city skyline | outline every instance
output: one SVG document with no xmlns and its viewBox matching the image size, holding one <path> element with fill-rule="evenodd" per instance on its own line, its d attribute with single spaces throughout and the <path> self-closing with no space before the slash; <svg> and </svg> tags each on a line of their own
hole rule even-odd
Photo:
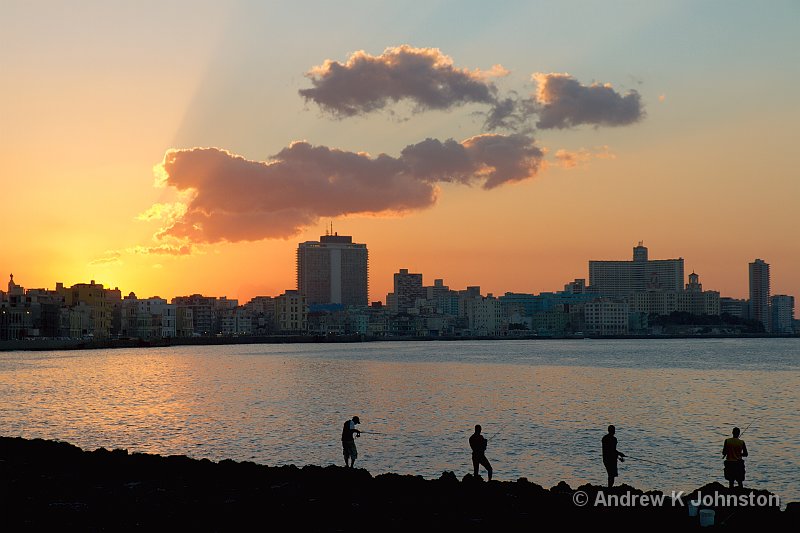
<svg viewBox="0 0 800 533">
<path fill-rule="evenodd" d="M 688 274 L 684 274 L 681 281 L 674 277 L 673 264 L 679 265 L 678 271 L 683 272 L 684 258 L 650 258 L 648 248 L 640 240 L 632 249 L 632 255 L 629 259 L 617 258 L 609 260 L 599 260 L 586 259 L 588 276 L 579 276 L 570 280 L 565 280 L 557 286 L 546 288 L 540 291 L 525 291 L 503 290 L 497 292 L 485 289 L 480 280 L 472 280 L 464 285 L 457 285 L 450 283 L 447 277 L 423 272 L 411 272 L 408 268 L 398 267 L 391 273 L 390 290 L 382 295 L 374 295 L 370 291 L 367 303 L 360 303 L 356 305 L 365 305 L 377 302 L 390 306 L 388 298 L 398 289 L 398 282 L 404 286 L 412 279 L 421 287 L 434 287 L 437 282 L 447 282 L 453 289 L 466 291 L 477 288 L 482 295 L 492 295 L 496 297 L 511 294 L 550 294 L 573 290 L 569 287 L 579 281 L 583 282 L 581 290 L 590 289 L 603 296 L 617 300 L 625 300 L 628 296 L 625 292 L 615 293 L 614 284 L 608 285 L 609 281 L 614 279 L 613 270 L 598 278 L 595 284 L 591 284 L 592 268 L 599 268 L 598 263 L 610 263 L 615 270 L 621 267 L 632 268 L 649 263 L 659 265 L 669 283 L 662 283 L 659 277 L 651 278 L 651 271 L 647 270 L 646 276 L 626 274 L 614 283 L 624 280 L 640 291 L 688 291 L 693 278 L 698 278 L 702 273 L 693 269 Z M 236 300 L 239 306 L 259 297 L 276 297 L 282 294 L 293 292 L 307 296 L 300 288 L 301 252 L 310 245 L 314 248 L 320 245 L 320 241 L 299 242 L 295 251 L 296 277 L 297 282 L 292 286 L 271 294 L 258 294 L 243 300 L 224 292 L 216 294 L 191 291 L 181 294 L 151 294 L 139 293 L 133 288 L 127 288 L 105 283 L 101 280 L 90 279 L 89 285 L 102 285 L 105 289 L 119 291 L 124 296 L 133 293 L 140 299 L 159 298 L 169 301 L 173 299 L 199 295 L 206 297 Z M 784 293 L 778 293 L 770 289 L 769 282 L 771 265 L 759 257 L 748 263 L 750 275 L 746 281 L 748 294 L 742 297 L 724 293 L 718 289 L 703 276 L 706 290 L 715 291 L 722 297 L 750 301 L 753 288 L 752 273 L 753 265 L 766 265 L 766 288 L 759 293 L 759 299 L 765 294 L 770 297 L 788 295 Z M 354 246 L 363 250 L 365 255 L 368 243 L 356 244 L 352 242 L 352 236 L 339 235 L 335 234 L 320 236 L 321 243 L 336 246 Z M 73 282 L 56 281 L 51 285 L 33 285 L 24 283 L 16 283 L 28 289 L 45 290 L 73 285 Z M 312 295 L 308 304 L 343 304 L 335 298 L 317 302 Z M 333 294 L 338 291 L 341 300 L 341 286 L 334 292 L 328 283 L 323 292 Z M 655 281 L 658 286 L 650 287 L 646 281 Z M 87 280 L 74 281 L 76 285 L 86 284 Z M 324 271 L 330 270 L 329 259 L 325 265 Z M 369 286 L 374 285 L 371 276 L 367 281 Z M 10 273 L 11 281 L 14 282 L 14 274 Z M 793 292 L 787 296 L 794 298 Z"/>
<path fill-rule="evenodd" d="M 329 225 L 370 247 L 370 301 L 383 300 L 392 289 L 392 274 L 403 267 L 457 287 L 480 285 L 484 293 L 557 291 L 571 279 L 588 277 L 586 260 L 623 260 L 642 239 L 656 258 L 685 257 L 685 272 L 700 272 L 706 286 L 729 297 L 748 298 L 748 264 L 758 257 L 770 263 L 771 294 L 797 294 L 800 283 L 800 249 L 793 235 L 800 189 L 792 159 L 793 125 L 800 116 L 793 94 L 798 83 L 796 26 L 800 15 L 796 2 L 775 2 L 767 10 L 742 2 L 622 4 L 507 3 L 500 9 L 477 2 L 436 2 L 410 10 L 400 5 L 352 2 L 336 6 L 238 2 L 149 3 L 83 2 L 68 6 L 6 1 L 0 28 L 0 116 L 0 168 L 6 201 L 0 220 L 5 229 L 0 272 L 14 273 L 27 288 L 96 281 L 150 295 L 216 294 L 243 301 L 296 288 L 294 262 L 297 243 L 316 240 Z M 374 72 L 395 75 L 393 86 L 378 85 Z"/>
</svg>

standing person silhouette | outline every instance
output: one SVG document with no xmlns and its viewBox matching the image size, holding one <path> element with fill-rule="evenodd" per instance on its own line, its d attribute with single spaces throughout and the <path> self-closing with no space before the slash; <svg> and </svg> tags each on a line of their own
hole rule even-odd
<svg viewBox="0 0 800 533">
<path fill-rule="evenodd" d="M 608 425 L 608 433 L 602 439 L 602 452 L 603 462 L 608 474 L 608 487 L 612 487 L 614 483 L 614 478 L 618 476 L 617 461 L 624 462 L 625 454 L 617 450 L 617 439 L 615 436 L 615 425 Z"/>
<path fill-rule="evenodd" d="M 479 478 L 479 466 L 482 465 L 486 468 L 488 476 L 488 480 L 491 481 L 493 471 L 491 465 L 485 455 L 485 452 L 488 445 L 488 440 L 480 434 L 482 429 L 480 425 L 476 425 L 474 434 L 470 436 L 469 443 L 472 450 L 472 460 L 474 468 L 474 477 Z"/>
<path fill-rule="evenodd" d="M 345 460 L 346 467 L 353 467 L 355 461 L 357 457 L 357 450 L 353 435 L 355 432 L 356 437 L 360 437 L 361 432 L 354 427 L 358 424 L 360 424 L 360 420 L 358 416 L 353 416 L 351 420 L 346 421 L 343 426 L 341 439 L 342 443 L 344 460 Z"/>
<path fill-rule="evenodd" d="M 734 427 L 732 431 L 733 438 L 727 438 L 724 442 L 722 453 L 725 458 L 724 463 L 724 478 L 729 481 L 729 488 L 733 488 L 735 480 L 742 489 L 745 476 L 745 464 L 743 458 L 748 456 L 747 448 L 744 441 L 739 439 L 740 431 L 739 427 Z"/>
</svg>

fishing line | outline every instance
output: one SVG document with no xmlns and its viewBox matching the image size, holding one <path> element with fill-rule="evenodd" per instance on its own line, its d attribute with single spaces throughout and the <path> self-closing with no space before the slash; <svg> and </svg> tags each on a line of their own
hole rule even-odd
<svg viewBox="0 0 800 533">
<path fill-rule="evenodd" d="M 680 468 L 680 467 L 673 465 L 667 465 L 667 464 L 654 461 L 637 457 L 628 455 L 625 455 L 624 458 L 627 459 L 632 459 L 636 460 L 650 463 L 670 468 Z"/>
<path fill-rule="evenodd" d="M 495 437 L 504 431 L 510 424 L 511 423 L 506 423 L 497 431 L 490 437 L 487 440 L 487 442 L 492 440 Z"/>
</svg>

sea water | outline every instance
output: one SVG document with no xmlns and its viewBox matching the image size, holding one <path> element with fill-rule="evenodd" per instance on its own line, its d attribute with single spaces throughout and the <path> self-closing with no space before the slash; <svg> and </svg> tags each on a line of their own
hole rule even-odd
<svg viewBox="0 0 800 533">
<path fill-rule="evenodd" d="M 373 473 L 392 472 L 435 478 L 448 469 L 461 477 L 472 470 L 468 439 L 476 423 L 482 425 L 496 479 L 515 480 L 522 476 L 547 488 L 562 480 L 572 485 L 606 483 L 600 441 L 610 423 L 617 427 L 618 448 L 631 457 L 620 465 L 618 481 L 645 490 L 691 490 L 713 481 L 723 482 L 722 444 L 735 425 L 743 430 L 749 453 L 745 486 L 773 491 L 785 502 L 800 501 L 800 339 L 594 340 L 551 340 L 384 342 L 345 344 L 269 344 L 78 351 L 0 353 L 0 431 L 1 435 L 64 440 L 89 450 L 101 447 L 166 455 L 181 454 L 197 458 L 247 460 L 270 465 L 343 464 L 340 441 L 342 424 L 355 414 L 361 418 L 357 465 Z"/>
</svg>

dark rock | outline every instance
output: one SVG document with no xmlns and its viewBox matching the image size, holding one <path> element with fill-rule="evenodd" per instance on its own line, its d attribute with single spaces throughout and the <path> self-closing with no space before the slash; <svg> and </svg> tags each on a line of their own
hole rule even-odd
<svg viewBox="0 0 800 533">
<path fill-rule="evenodd" d="M 598 495 L 620 497 L 626 494 L 657 496 L 660 492 L 646 492 L 624 485 L 610 489 L 587 484 L 575 489 L 563 482 L 548 490 L 521 477 L 517 482 L 494 481 L 487 483 L 469 473 L 459 482 L 455 472 L 443 472 L 438 480 L 426 480 L 419 476 L 383 474 L 374 477 L 367 471 L 336 466 L 270 467 L 249 462 L 195 460 L 182 455 L 165 457 L 128 452 L 124 450 L 84 452 L 68 443 L 0 437 L 0 499 L 3 503 L 2 530 L 114 531 L 121 530 L 237 531 L 241 530 L 344 531 L 359 529 L 389 531 L 479 531 L 584 530 L 591 529 L 672 531 L 699 528 L 699 520 L 690 518 L 685 507 L 651 507 L 575 506 L 574 497 L 581 490 L 593 503 Z M 731 529 L 770 530 L 794 530 L 800 515 L 800 504 L 789 504 L 784 512 L 774 507 L 763 508 L 715 506 L 718 525 Z M 769 492 L 749 489 L 731 491 L 720 484 L 709 484 L 692 493 L 713 493 L 741 497 L 769 497 Z"/>
<path fill-rule="evenodd" d="M 439 479 L 440 482 L 449 484 L 458 483 L 458 479 L 454 472 L 450 471 L 443 471 Z"/>
</svg>

